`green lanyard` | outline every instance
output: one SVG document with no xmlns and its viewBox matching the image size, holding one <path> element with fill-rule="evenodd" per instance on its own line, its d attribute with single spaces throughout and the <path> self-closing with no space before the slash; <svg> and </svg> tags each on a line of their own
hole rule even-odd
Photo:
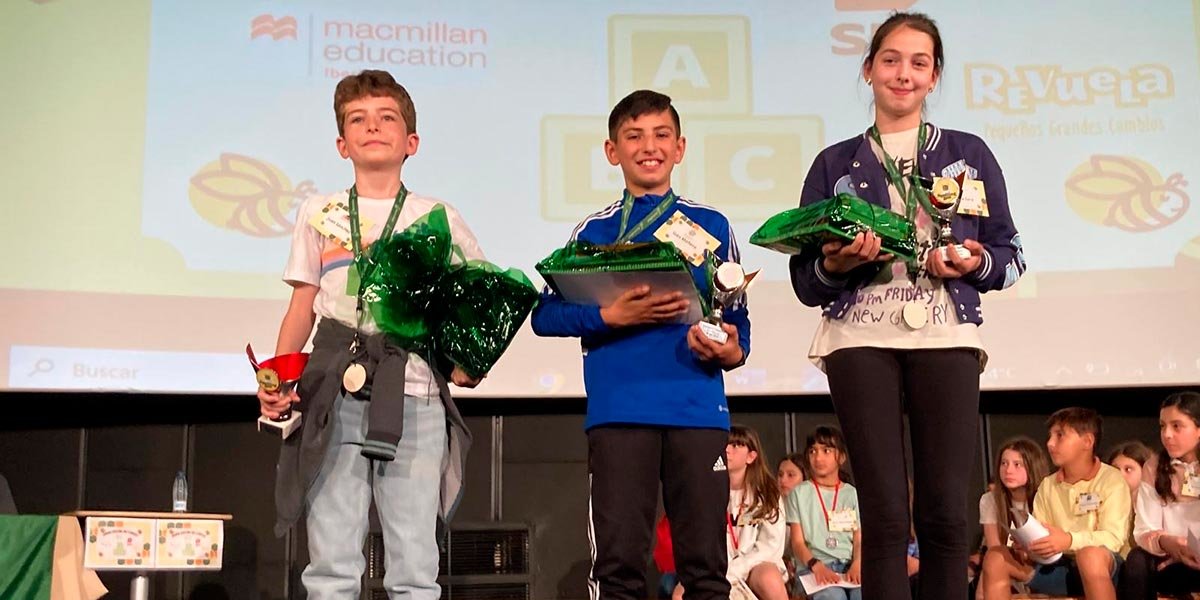
<svg viewBox="0 0 1200 600">
<path fill-rule="evenodd" d="M 349 189 L 349 210 L 352 250 L 355 261 L 359 261 L 362 255 L 362 243 L 361 226 L 359 218 L 358 195 L 355 184 Z M 406 187 L 402 183 L 379 237 L 377 241 L 385 241 L 390 238 L 408 194 Z"/>
<path fill-rule="evenodd" d="M 921 149 L 925 146 L 927 130 L 925 123 L 920 123 L 916 149 L 913 159 L 914 163 L 907 182 L 901 173 L 895 161 L 887 152 L 883 144 L 877 126 L 873 125 L 870 130 L 870 134 L 873 140 L 878 146 L 883 156 L 883 165 L 890 181 L 901 197 L 905 198 L 905 218 L 915 226 L 916 209 L 919 203 L 931 217 L 936 213 L 919 181 L 920 175 L 918 159 Z M 914 276 L 919 270 L 917 258 L 906 261 L 909 275 Z"/>
<path fill-rule="evenodd" d="M 361 279 L 366 278 L 373 269 L 371 265 L 367 265 L 363 259 L 362 239 L 361 226 L 359 217 L 358 194 L 355 184 L 349 189 L 349 213 L 352 251 L 354 258 L 349 268 L 349 287 L 353 287 L 356 298 L 356 321 L 355 336 L 351 347 L 352 351 L 357 350 L 359 333 L 362 325 L 363 317 L 364 292 L 361 283 Z M 408 194 L 406 187 L 402 183 L 377 241 L 385 241 L 391 237 Z"/>
<path fill-rule="evenodd" d="M 628 224 L 634 204 L 634 196 L 626 189 L 623 201 L 620 229 L 615 243 L 620 244 L 628 242 L 644 231 L 650 225 L 662 216 L 674 202 L 676 198 L 672 190 L 668 190 L 661 201 L 653 210 L 627 231 Z"/>
</svg>

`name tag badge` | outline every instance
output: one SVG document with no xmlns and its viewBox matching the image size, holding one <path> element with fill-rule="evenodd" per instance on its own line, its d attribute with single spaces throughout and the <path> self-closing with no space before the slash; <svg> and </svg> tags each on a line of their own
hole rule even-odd
<svg viewBox="0 0 1200 600">
<path fill-rule="evenodd" d="M 1183 478 L 1181 494 L 1183 496 L 1195 498 L 1200 497 L 1200 474 L 1189 474 Z"/>
<path fill-rule="evenodd" d="M 983 182 L 979 180 L 967 179 L 962 182 L 962 189 L 960 201 L 957 211 L 960 214 L 987 217 L 989 216 L 987 205 L 985 187 Z"/>
<path fill-rule="evenodd" d="M 673 243 L 685 258 L 694 266 L 699 266 L 703 264 L 707 252 L 715 252 L 720 245 L 719 241 L 680 211 L 676 211 L 666 222 L 655 231 L 655 238 L 661 241 Z"/>
<path fill-rule="evenodd" d="M 328 240 L 341 246 L 348 251 L 353 251 L 351 239 L 350 218 L 348 206 L 345 202 L 335 201 L 326 205 L 310 219 L 309 224 Z M 372 223 L 360 214 L 361 231 L 366 232 L 370 230 Z"/>
<path fill-rule="evenodd" d="M 1085 492 L 1079 495 L 1078 500 L 1076 513 L 1081 515 L 1089 512 L 1093 512 L 1098 510 L 1100 506 L 1100 498 L 1098 494 Z"/>
<path fill-rule="evenodd" d="M 843 509 L 834 511 L 830 515 L 829 529 L 833 532 L 852 532 L 856 530 L 858 525 L 856 509 Z"/>
</svg>

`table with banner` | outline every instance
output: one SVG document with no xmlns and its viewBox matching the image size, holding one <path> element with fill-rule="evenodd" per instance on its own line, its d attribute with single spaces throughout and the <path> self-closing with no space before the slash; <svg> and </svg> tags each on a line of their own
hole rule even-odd
<svg viewBox="0 0 1200 600">
<path fill-rule="evenodd" d="M 200 571 L 221 569 L 224 546 L 224 523 L 232 519 L 230 514 L 81 510 L 58 516 L 28 515 L 10 516 L 0 515 L 0 598 L 24 598 L 40 600 L 96 599 L 108 592 L 95 573 L 101 571 L 129 571 L 133 573 L 129 597 L 135 600 L 149 598 L 150 576 L 155 571 Z"/>
<path fill-rule="evenodd" d="M 149 581 L 151 573 L 160 571 L 220 570 L 224 547 L 224 523 L 232 519 L 232 514 L 81 510 L 69 514 L 85 520 L 83 567 L 98 571 L 133 571 L 134 576 L 131 582 L 130 599 L 135 600 L 147 600 L 149 596 Z"/>
</svg>

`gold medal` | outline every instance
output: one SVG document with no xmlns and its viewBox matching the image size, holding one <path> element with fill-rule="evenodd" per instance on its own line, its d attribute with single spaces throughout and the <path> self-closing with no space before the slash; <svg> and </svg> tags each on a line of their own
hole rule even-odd
<svg viewBox="0 0 1200 600">
<path fill-rule="evenodd" d="M 268 368 L 261 368 L 256 371 L 256 380 L 261 389 L 268 392 L 273 392 L 279 389 L 280 385 L 279 375 L 275 370 Z"/>
<path fill-rule="evenodd" d="M 343 387 L 347 392 L 354 393 L 362 389 L 366 382 L 367 375 L 365 367 L 358 363 L 352 363 L 346 369 L 343 376 Z"/>
<path fill-rule="evenodd" d="M 922 328 L 927 324 L 928 318 L 926 308 L 922 303 L 916 302 L 911 302 L 904 305 L 902 312 L 902 318 L 905 324 L 912 330 L 918 330 Z"/>
<path fill-rule="evenodd" d="M 931 202 L 938 208 L 945 209 L 954 206 L 961 192 L 961 188 L 959 184 L 955 179 L 947 177 L 939 177 L 934 179 L 931 191 Z"/>
</svg>

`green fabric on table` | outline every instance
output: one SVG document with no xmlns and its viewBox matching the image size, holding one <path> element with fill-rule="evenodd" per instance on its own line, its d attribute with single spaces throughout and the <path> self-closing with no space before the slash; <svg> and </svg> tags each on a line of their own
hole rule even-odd
<svg viewBox="0 0 1200 600">
<path fill-rule="evenodd" d="M 0 599 L 49 600 L 51 592 L 54 548 L 59 516 L 27 515 L 15 516 L 9 515 L 0 515 Z"/>
<path fill-rule="evenodd" d="M 850 241 L 860 232 L 870 230 L 881 238 L 881 251 L 905 259 L 913 259 L 916 253 L 916 242 L 913 224 L 903 216 L 854 196 L 843 193 L 828 199 L 806 206 L 785 211 L 769 218 L 750 238 L 750 243 L 788 254 L 799 254 L 805 247 L 818 246 L 832 240 Z"/>
</svg>

